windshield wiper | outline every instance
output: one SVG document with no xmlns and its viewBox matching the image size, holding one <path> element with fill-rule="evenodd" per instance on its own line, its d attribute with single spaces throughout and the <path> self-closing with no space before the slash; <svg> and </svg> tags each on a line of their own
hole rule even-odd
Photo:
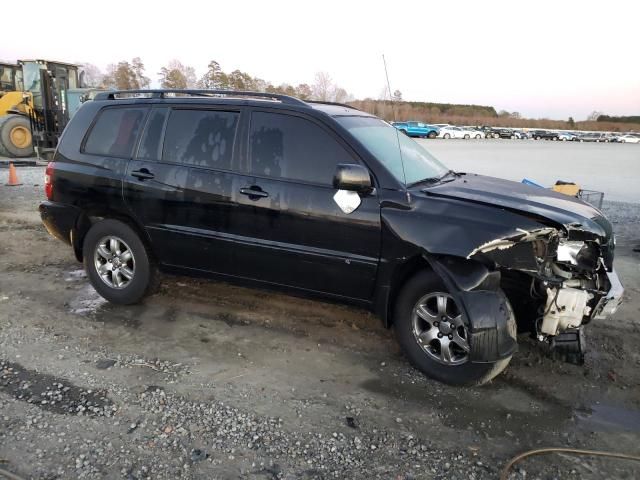
<svg viewBox="0 0 640 480">
<path fill-rule="evenodd" d="M 442 175 L 438 177 L 429 177 L 412 183 L 408 185 L 409 188 L 413 187 L 422 183 L 435 184 L 442 182 L 446 178 L 450 176 L 456 177 L 462 174 L 456 172 L 452 170 L 449 170 Z"/>
</svg>

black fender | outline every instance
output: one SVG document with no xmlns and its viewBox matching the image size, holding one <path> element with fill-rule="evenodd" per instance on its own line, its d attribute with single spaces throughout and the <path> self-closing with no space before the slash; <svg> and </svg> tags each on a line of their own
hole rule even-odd
<svg viewBox="0 0 640 480">
<path fill-rule="evenodd" d="M 479 262 L 458 257 L 448 256 L 434 256 L 424 252 L 423 257 L 442 279 L 445 285 L 461 307 L 469 327 L 470 361 L 474 363 L 482 363 L 495 362 L 501 359 L 508 357 L 517 351 L 517 343 L 515 333 L 508 323 L 512 314 L 507 298 L 500 288 L 501 273 L 497 270 L 491 270 L 485 265 Z"/>
</svg>

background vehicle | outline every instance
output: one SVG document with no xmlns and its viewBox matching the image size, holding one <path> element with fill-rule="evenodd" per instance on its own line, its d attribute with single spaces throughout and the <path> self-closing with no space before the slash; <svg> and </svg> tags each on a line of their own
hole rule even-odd
<svg viewBox="0 0 640 480">
<path fill-rule="evenodd" d="M 515 138 L 515 134 L 513 130 L 505 128 L 502 128 L 498 130 L 498 137 L 500 138 L 507 139 L 511 139 Z"/>
<path fill-rule="evenodd" d="M 462 127 L 462 129 L 467 131 L 471 134 L 471 138 L 478 139 L 485 138 L 485 133 L 482 131 L 474 127 Z"/>
<path fill-rule="evenodd" d="M 558 135 L 558 140 L 565 141 L 575 141 L 578 137 L 574 134 L 570 132 L 559 132 Z"/>
<path fill-rule="evenodd" d="M 514 133 L 514 137 L 517 139 L 530 139 L 531 137 L 529 133 L 524 131 L 519 130 L 515 130 Z"/>
<path fill-rule="evenodd" d="M 597 132 L 586 132 L 584 133 L 583 133 L 578 137 L 580 142 L 608 142 L 609 140 L 604 135 L 604 134 Z"/>
<path fill-rule="evenodd" d="M 534 130 L 532 131 L 531 132 L 532 138 L 538 140 L 542 139 L 547 140 L 558 140 L 559 137 L 557 132 L 553 131 L 543 130 Z"/>
<path fill-rule="evenodd" d="M 473 133 L 460 127 L 453 126 L 441 127 L 438 134 L 438 138 L 448 139 L 453 138 L 466 139 L 470 139 Z"/>
<path fill-rule="evenodd" d="M 634 144 L 640 143 L 640 135 L 629 134 L 625 134 L 618 137 L 618 141 L 621 143 L 636 143 Z"/>
<path fill-rule="evenodd" d="M 405 122 L 390 122 L 394 127 L 402 131 L 407 135 L 411 137 L 426 138 L 435 138 L 438 134 L 439 130 L 438 127 L 420 122 L 410 121 Z"/>
<path fill-rule="evenodd" d="M 33 154 L 35 145 L 42 155 L 53 151 L 64 128 L 75 111 L 96 89 L 80 88 L 78 65 L 42 60 L 20 60 L 17 65 L 7 64 L 0 64 L 1 89 L 0 96 L 0 155 L 15 157 L 25 157 Z"/>
</svg>

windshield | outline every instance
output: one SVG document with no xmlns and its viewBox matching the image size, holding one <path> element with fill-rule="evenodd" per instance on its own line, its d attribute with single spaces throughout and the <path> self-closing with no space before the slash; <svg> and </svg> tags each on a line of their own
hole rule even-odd
<svg viewBox="0 0 640 480">
<path fill-rule="evenodd" d="M 415 141 L 380 119 L 372 117 L 351 116 L 353 117 L 336 117 L 337 121 L 359 140 L 368 151 L 400 182 L 407 186 L 428 178 L 442 177 L 449 169 L 440 162 Z"/>
</svg>

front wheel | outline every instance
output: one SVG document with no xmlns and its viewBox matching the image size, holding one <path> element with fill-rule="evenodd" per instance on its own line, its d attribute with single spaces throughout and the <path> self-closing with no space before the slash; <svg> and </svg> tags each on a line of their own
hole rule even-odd
<svg viewBox="0 0 640 480">
<path fill-rule="evenodd" d="M 465 134 L 464 137 L 464 139 L 470 139 L 470 135 L 469 134 Z"/>
<path fill-rule="evenodd" d="M 450 134 L 447 133 L 443 135 L 444 140 L 445 139 L 449 139 L 451 138 Z"/>
<path fill-rule="evenodd" d="M 428 138 L 431 139 L 436 138 L 437 135 L 435 131 L 434 133 L 433 131 L 428 134 Z"/>
<path fill-rule="evenodd" d="M 100 295 L 110 302 L 118 304 L 131 304 L 138 303 L 153 289 L 157 275 L 155 267 L 143 243 L 136 232 L 129 225 L 117 220 L 107 219 L 94 224 L 87 233 L 83 243 L 84 266 L 91 284 Z"/>
<path fill-rule="evenodd" d="M 480 134 L 476 134 L 478 135 L 475 135 L 475 139 L 481 139 L 481 135 Z"/>
<path fill-rule="evenodd" d="M 406 283 L 397 300 L 394 312 L 394 326 L 399 343 L 412 364 L 428 376 L 445 383 L 455 385 L 484 384 L 503 371 L 509 363 L 511 356 L 493 363 L 472 363 L 469 358 L 470 352 L 468 326 L 462 314 L 462 310 L 454 298 L 447 290 L 442 281 L 434 272 L 424 271 L 417 274 Z M 516 326 L 514 314 L 505 295 L 505 303 L 509 311 L 509 329 L 515 338 Z"/>
</svg>

